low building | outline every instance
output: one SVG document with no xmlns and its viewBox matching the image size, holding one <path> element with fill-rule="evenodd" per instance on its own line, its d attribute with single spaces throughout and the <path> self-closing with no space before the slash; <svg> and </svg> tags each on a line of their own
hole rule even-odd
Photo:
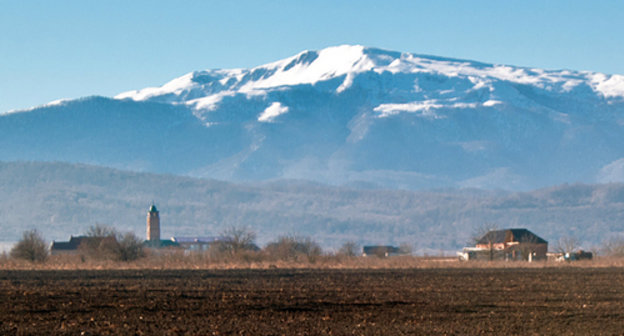
<svg viewBox="0 0 624 336">
<path fill-rule="evenodd" d="M 170 239 L 160 239 L 158 240 L 145 240 L 143 243 L 144 247 L 149 248 L 158 249 L 173 248 L 180 247 L 179 244 L 178 244 Z"/>
<path fill-rule="evenodd" d="M 458 252 L 459 260 L 526 260 L 530 261 L 537 260 L 544 260 L 547 258 L 548 242 L 527 229 L 505 229 L 503 230 L 495 230 L 487 232 L 483 237 L 478 240 L 475 247 L 466 247 L 462 252 Z"/>
<path fill-rule="evenodd" d="M 50 246 L 50 252 L 52 255 L 67 254 L 77 254 L 81 245 L 93 245 L 95 246 L 101 244 L 102 237 L 76 236 L 70 236 L 69 241 L 60 241 L 62 242 L 53 241 Z"/>
<path fill-rule="evenodd" d="M 195 251 L 205 251 L 209 249 L 211 245 L 224 241 L 224 237 L 177 237 L 173 236 L 170 240 L 178 246 L 186 250 Z"/>
<path fill-rule="evenodd" d="M 385 257 L 399 255 L 402 253 L 399 247 L 392 246 L 388 245 L 374 245 L 370 246 L 364 246 L 362 256 L 372 256 Z"/>
</svg>

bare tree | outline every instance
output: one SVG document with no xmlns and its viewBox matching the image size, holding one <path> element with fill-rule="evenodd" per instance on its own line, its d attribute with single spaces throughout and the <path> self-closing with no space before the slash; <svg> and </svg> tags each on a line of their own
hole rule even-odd
<svg viewBox="0 0 624 336">
<path fill-rule="evenodd" d="M 557 242 L 555 246 L 555 251 L 563 254 L 570 253 L 574 252 L 576 250 L 580 247 L 580 243 L 578 239 L 576 237 L 570 236 L 562 236 Z"/>
<path fill-rule="evenodd" d="M 308 237 L 302 237 L 291 235 L 293 236 L 285 236 L 279 237 L 277 241 L 268 244 L 264 249 L 269 255 L 279 259 L 299 261 L 303 256 L 310 262 L 314 262 L 322 253 L 321 247 L 314 241 Z"/>
<path fill-rule="evenodd" d="M 96 224 L 88 229 L 86 234 L 89 239 L 86 239 L 79 249 L 85 252 L 92 257 L 117 260 L 126 262 L 135 260 L 144 256 L 143 244 L 141 239 L 134 234 L 129 232 L 124 234 L 117 232 L 114 228 L 100 224 Z"/>
<path fill-rule="evenodd" d="M 24 232 L 22 238 L 12 249 L 10 253 L 12 257 L 16 258 L 23 259 L 35 262 L 42 262 L 46 260 L 48 256 L 48 249 L 44 240 L 38 232 L 37 230 L 30 230 Z"/>
<path fill-rule="evenodd" d="M 140 258 L 144 256 L 143 245 L 141 239 L 137 237 L 134 233 L 129 232 L 117 237 L 117 244 L 115 252 L 117 260 L 122 261 L 132 261 Z"/>
<path fill-rule="evenodd" d="M 409 255 L 411 254 L 413 250 L 411 245 L 407 243 L 402 243 L 399 247 L 399 253 L 405 255 Z"/>
<path fill-rule="evenodd" d="M 494 250 L 495 239 L 495 235 L 488 233 L 498 230 L 498 225 L 494 223 L 486 222 L 474 228 L 471 238 L 472 242 L 475 246 L 479 243 L 483 243 L 487 244 L 488 259 L 491 261 L 494 259 L 494 255 L 495 249 Z"/>
<path fill-rule="evenodd" d="M 137 237 L 134 233 L 129 232 L 122 234 L 119 233 L 114 236 L 105 237 L 101 239 L 97 251 L 101 257 L 126 262 L 138 259 L 144 256 L 143 244 L 141 239 Z"/>
<path fill-rule="evenodd" d="M 115 229 L 109 226 L 108 226 L 98 223 L 88 228 L 86 235 L 89 237 L 97 237 L 101 238 L 106 237 L 118 235 Z"/>
<path fill-rule="evenodd" d="M 225 238 L 220 242 L 217 245 L 222 252 L 227 252 L 234 255 L 239 253 L 243 251 L 248 251 L 259 250 L 255 242 L 256 237 L 256 233 L 247 228 L 233 226 L 226 229 L 221 235 Z"/>
<path fill-rule="evenodd" d="M 338 251 L 338 254 L 344 256 L 349 257 L 353 257 L 359 254 L 359 247 L 356 242 L 350 241 L 346 241 L 341 247 Z"/>
<path fill-rule="evenodd" d="M 608 256 L 615 257 L 624 257 L 624 238 L 620 237 L 612 237 L 604 242 L 603 253 Z"/>
<path fill-rule="evenodd" d="M 81 252 L 90 257 L 98 259 L 115 259 L 116 256 L 114 251 L 117 238 L 119 234 L 114 228 L 101 224 L 95 224 L 87 229 L 86 233 L 87 239 L 84 239 L 78 248 Z"/>
</svg>

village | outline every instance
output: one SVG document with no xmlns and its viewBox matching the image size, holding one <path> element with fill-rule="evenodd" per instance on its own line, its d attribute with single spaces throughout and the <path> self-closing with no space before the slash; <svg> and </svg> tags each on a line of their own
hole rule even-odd
<svg viewBox="0 0 624 336">
<path fill-rule="evenodd" d="M 548 242 L 534 233 L 524 228 L 488 229 L 481 235 L 475 238 L 474 246 L 467 246 L 457 253 L 457 261 L 520 261 L 533 262 L 550 260 L 561 261 L 592 260 L 594 254 L 577 248 L 576 244 L 572 244 L 566 247 L 558 246 L 556 251 L 550 253 Z M 255 234 L 239 229 L 232 229 L 224 234 L 217 236 L 173 236 L 167 239 L 161 238 L 161 220 L 156 205 L 152 204 L 147 211 L 146 226 L 146 236 L 140 247 L 157 253 L 178 252 L 182 251 L 187 254 L 197 252 L 206 252 L 212 249 L 234 249 L 252 251 L 261 250 L 254 242 Z M 109 235 L 104 228 L 100 228 L 100 233 L 86 235 L 70 236 L 69 241 L 53 241 L 48 248 L 51 255 L 70 255 L 79 253 L 89 247 L 99 246 L 106 243 Z M 364 245 L 359 252 L 356 244 L 348 241 L 339 252 L 348 256 L 377 257 L 391 257 L 411 255 L 411 248 L 403 246 L 383 245 Z M 308 238 L 307 242 L 299 242 L 299 245 L 310 245 L 306 247 L 295 247 L 291 254 L 296 254 L 300 252 L 321 254 L 321 248 Z M 291 240 L 297 239 L 291 236 Z"/>
</svg>

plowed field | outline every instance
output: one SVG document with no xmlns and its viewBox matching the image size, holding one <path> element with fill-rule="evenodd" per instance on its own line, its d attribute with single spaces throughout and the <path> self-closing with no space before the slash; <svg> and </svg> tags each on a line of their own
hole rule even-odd
<svg viewBox="0 0 624 336">
<path fill-rule="evenodd" d="M 522 335 L 541 334 L 572 335 L 624 334 L 624 269 L 565 268 L 536 269 L 438 269 L 416 270 L 278 270 L 180 271 L 0 271 L 0 334 L 43 334 L 90 335 L 123 334 L 154 335 L 169 334 L 214 335 L 327 335 L 510 334 Z"/>
</svg>

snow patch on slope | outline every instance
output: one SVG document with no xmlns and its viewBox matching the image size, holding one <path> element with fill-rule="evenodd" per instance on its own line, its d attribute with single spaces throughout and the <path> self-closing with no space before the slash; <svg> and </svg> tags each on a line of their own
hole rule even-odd
<svg viewBox="0 0 624 336">
<path fill-rule="evenodd" d="M 498 105 L 503 104 L 503 102 L 496 100 L 487 100 L 489 101 L 485 101 L 482 105 L 486 107 L 490 107 Z"/>
<path fill-rule="evenodd" d="M 260 122 L 273 122 L 275 118 L 289 111 L 289 108 L 286 106 L 282 106 L 280 102 L 273 102 L 270 106 L 266 108 L 258 118 L 257 120 Z"/>
<path fill-rule="evenodd" d="M 398 114 L 402 112 L 416 113 L 423 117 L 435 119 L 445 118 L 445 117 L 435 113 L 435 110 L 444 109 L 473 109 L 481 106 L 486 107 L 490 107 L 501 104 L 502 102 L 494 100 L 489 100 L 483 103 L 478 103 L 474 102 L 470 103 L 439 100 L 435 99 L 429 99 L 431 100 L 417 101 L 408 103 L 398 104 L 389 103 L 387 104 L 382 104 L 374 108 L 374 111 L 379 113 L 378 117 L 383 118 Z"/>
<path fill-rule="evenodd" d="M 152 87 L 120 93 L 113 98 L 118 99 L 131 99 L 137 101 L 147 100 L 153 97 L 171 94 L 179 94 L 183 91 L 195 86 L 193 80 L 192 82 L 193 72 L 172 80 L 161 87 Z"/>
<path fill-rule="evenodd" d="M 42 105 L 40 105 L 25 109 L 15 109 L 4 112 L 0 112 L 0 115 L 6 115 L 15 113 L 26 112 L 32 111 L 36 109 L 55 106 L 59 106 L 64 104 L 72 100 L 73 99 L 64 98 L 62 99 L 58 99 Z"/>
<path fill-rule="evenodd" d="M 624 75 L 607 75 L 598 73 L 590 76 L 592 85 L 595 91 L 601 93 L 604 97 L 608 98 L 617 97 L 624 97 Z"/>
<path fill-rule="evenodd" d="M 194 99 L 187 102 L 186 104 L 195 108 L 196 109 L 203 109 L 211 111 L 216 110 L 220 102 L 226 97 L 235 95 L 235 91 L 231 91 L 227 90 L 229 91 L 224 91 L 217 94 L 211 95 L 206 97 Z"/>
</svg>

